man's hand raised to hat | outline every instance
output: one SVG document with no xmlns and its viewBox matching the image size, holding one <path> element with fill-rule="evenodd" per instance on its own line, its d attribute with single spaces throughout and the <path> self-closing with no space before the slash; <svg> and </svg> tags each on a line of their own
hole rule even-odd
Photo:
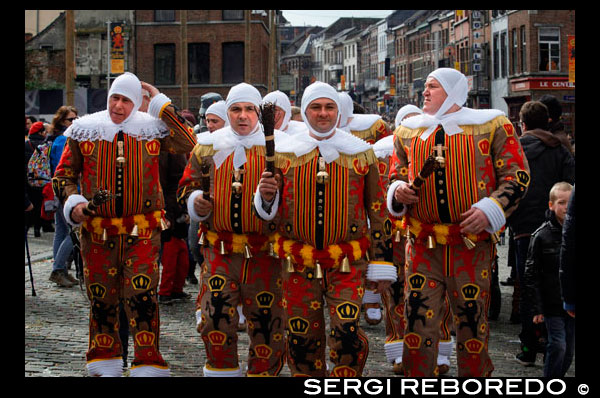
<svg viewBox="0 0 600 398">
<path fill-rule="evenodd" d="M 146 90 L 150 94 L 150 98 L 152 98 L 161 92 L 155 87 L 150 84 L 143 81 L 141 81 L 141 83 L 142 89 Z"/>
</svg>

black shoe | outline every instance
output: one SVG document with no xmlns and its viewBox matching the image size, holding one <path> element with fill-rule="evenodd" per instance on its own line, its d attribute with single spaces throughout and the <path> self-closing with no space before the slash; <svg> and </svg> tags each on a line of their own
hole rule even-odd
<svg viewBox="0 0 600 398">
<path fill-rule="evenodd" d="M 173 298 L 172 296 L 160 295 L 159 293 L 158 298 L 159 303 L 164 304 L 170 304 L 173 302 Z"/>
<path fill-rule="evenodd" d="M 170 297 L 171 297 L 172 300 L 187 300 L 191 298 L 191 295 L 187 293 L 183 292 L 175 292 L 177 293 L 172 293 Z"/>
<path fill-rule="evenodd" d="M 34 228 L 34 237 L 41 237 L 41 232 L 40 228 L 36 228 L 35 230 Z"/>
<path fill-rule="evenodd" d="M 535 365 L 536 355 L 536 354 L 529 351 L 524 347 L 522 352 L 518 353 L 515 357 L 516 360 L 521 364 L 526 367 L 533 366 Z"/>
<path fill-rule="evenodd" d="M 196 275 L 192 274 L 186 277 L 186 281 L 191 284 L 196 285 L 197 285 L 199 281 L 198 280 L 195 276 Z"/>
</svg>

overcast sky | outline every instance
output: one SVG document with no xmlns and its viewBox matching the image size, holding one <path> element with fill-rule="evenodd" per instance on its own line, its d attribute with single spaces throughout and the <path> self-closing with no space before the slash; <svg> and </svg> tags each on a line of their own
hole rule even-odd
<svg viewBox="0 0 600 398">
<path fill-rule="evenodd" d="M 292 26 L 317 26 L 326 27 L 330 25 L 338 19 L 342 17 L 383 18 L 389 15 L 394 10 L 282 10 L 283 16 L 290 22 Z"/>
</svg>

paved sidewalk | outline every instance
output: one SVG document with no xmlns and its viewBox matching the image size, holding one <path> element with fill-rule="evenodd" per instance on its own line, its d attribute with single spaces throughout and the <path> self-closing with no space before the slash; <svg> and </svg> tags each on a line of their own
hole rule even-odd
<svg viewBox="0 0 600 398">
<path fill-rule="evenodd" d="M 78 286 L 71 288 L 61 288 L 48 280 L 52 267 L 52 233 L 43 233 L 41 238 L 34 238 L 31 230 L 28 239 L 33 271 L 35 291 L 37 295 L 33 298 L 28 266 L 25 257 L 25 376 L 74 377 L 86 377 L 85 354 L 88 342 L 88 301 Z M 160 306 L 161 326 L 160 345 L 162 355 L 169 364 L 173 377 L 201 377 L 205 359 L 204 346 L 195 328 L 194 301 L 198 292 L 198 285 L 188 285 L 183 289 L 193 297 L 190 301 Z M 502 286 L 502 310 L 498 321 L 490 321 L 489 349 L 495 368 L 493 377 L 541 377 L 543 373 L 541 354 L 533 367 L 523 367 L 514 360 L 514 355 L 519 351 L 518 326 L 509 323 L 511 304 L 512 287 Z M 391 365 L 385 361 L 383 346 L 385 339 L 385 329 L 383 323 L 371 327 L 363 320 L 361 324 L 369 338 L 369 354 L 363 377 L 394 377 Z M 500 280 L 505 281 L 510 271 L 506 265 L 507 246 L 498 246 L 500 258 Z M 248 333 L 239 333 L 240 355 L 243 368 L 247 357 Z M 448 376 L 457 376 L 455 352 L 451 358 L 451 368 Z M 567 375 L 575 376 L 575 360 Z M 285 366 L 281 376 L 290 376 L 289 369 Z M 131 338 L 129 344 L 129 356 L 133 356 Z"/>
</svg>

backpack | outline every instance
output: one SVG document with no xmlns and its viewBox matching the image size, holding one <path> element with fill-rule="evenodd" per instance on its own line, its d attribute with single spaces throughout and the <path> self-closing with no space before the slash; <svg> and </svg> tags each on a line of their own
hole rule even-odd
<svg viewBox="0 0 600 398">
<path fill-rule="evenodd" d="M 28 182 L 31 187 L 41 188 L 49 182 L 51 181 L 50 153 L 52 145 L 52 141 L 47 141 L 37 146 L 28 162 L 27 171 L 27 176 Z"/>
</svg>

